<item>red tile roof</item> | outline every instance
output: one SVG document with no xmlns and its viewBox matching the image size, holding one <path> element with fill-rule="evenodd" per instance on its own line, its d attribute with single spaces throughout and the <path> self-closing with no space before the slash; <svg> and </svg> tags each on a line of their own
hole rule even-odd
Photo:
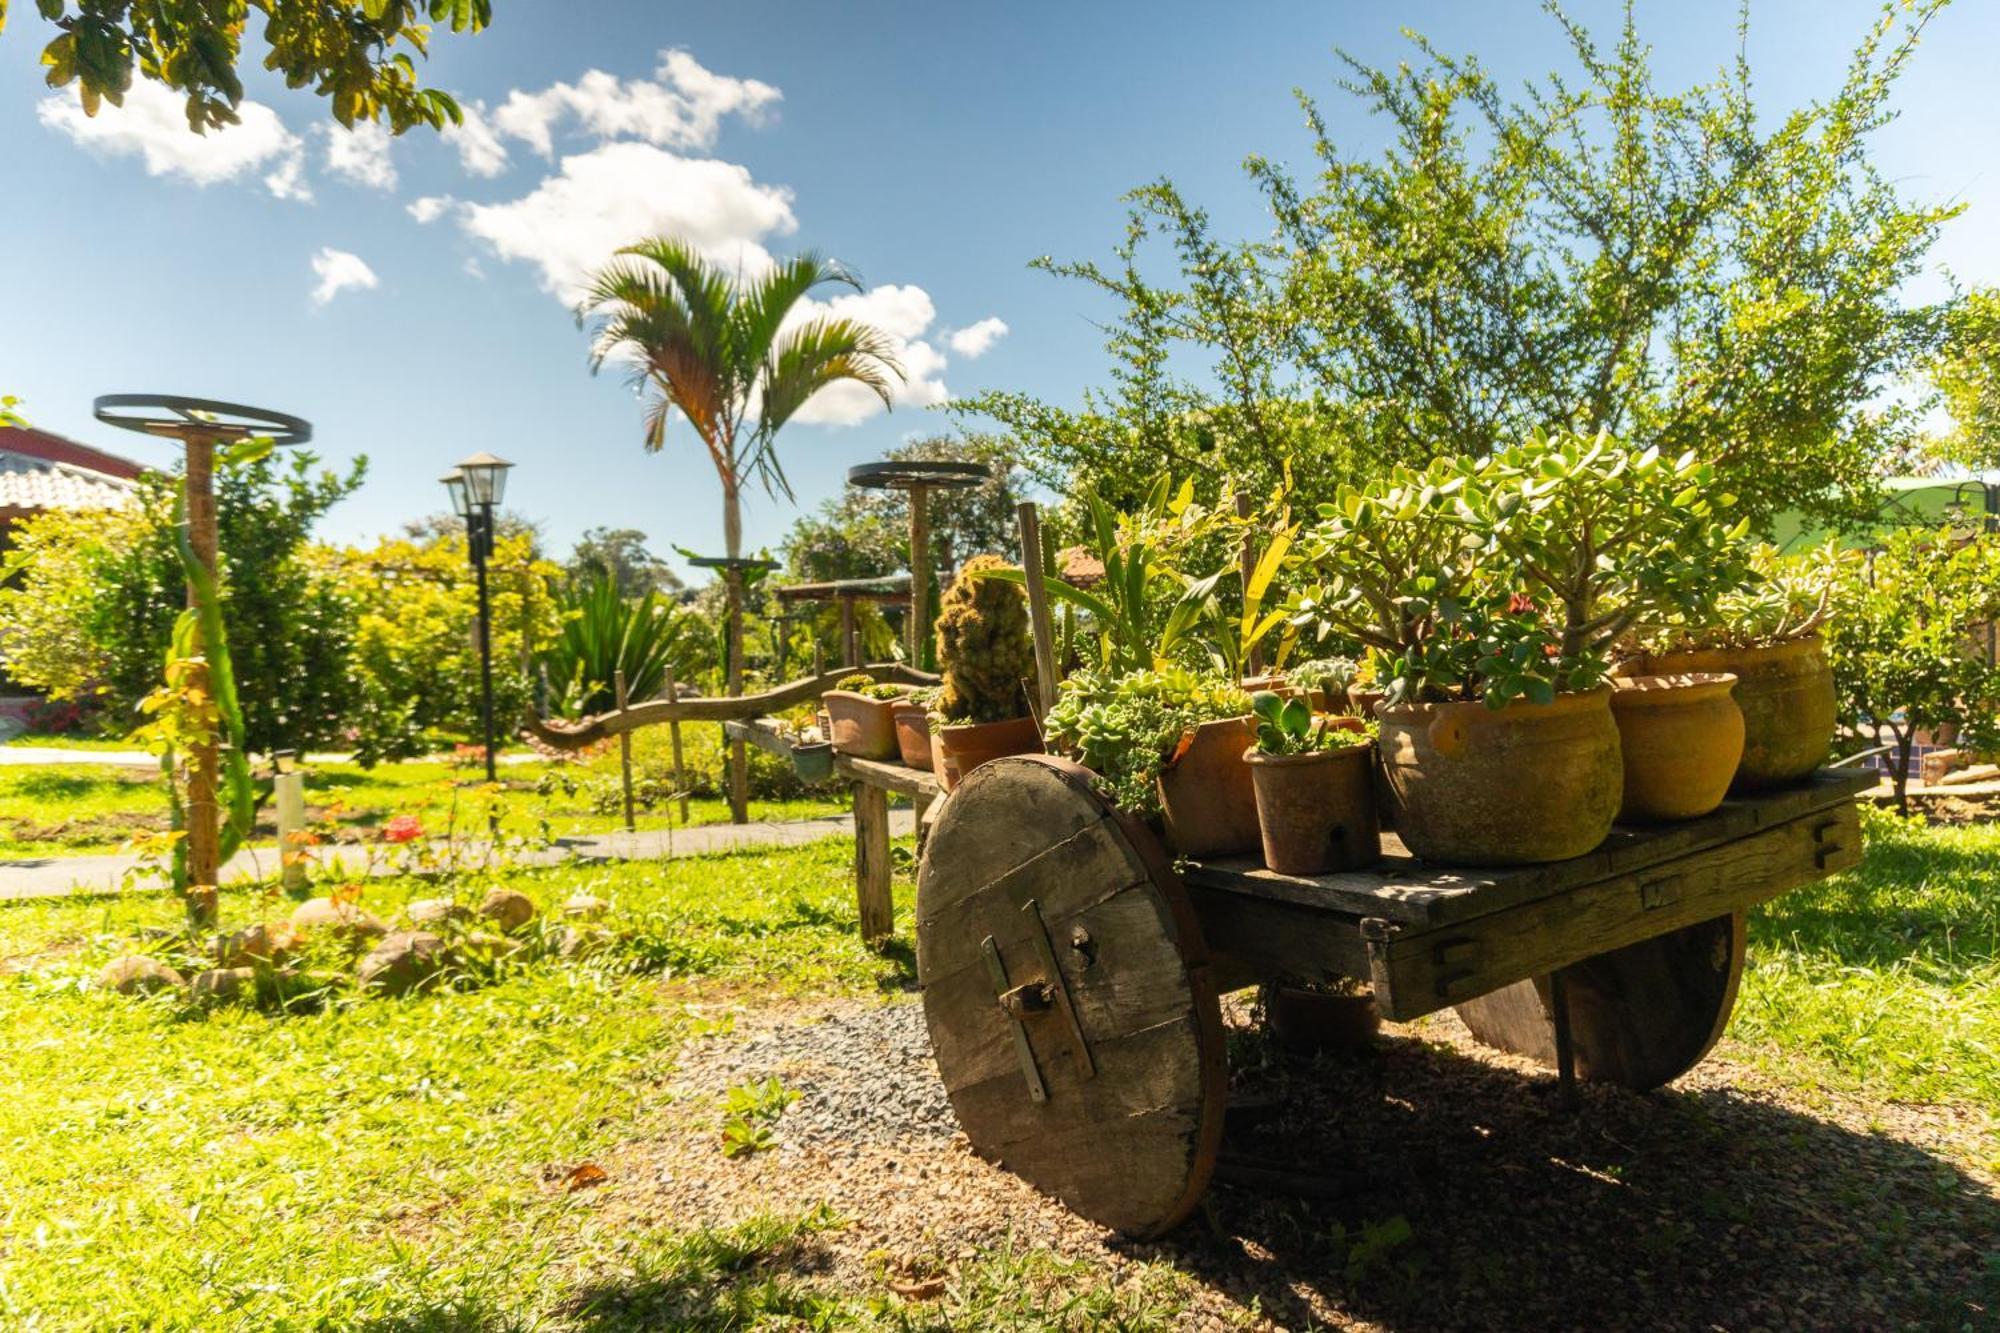
<svg viewBox="0 0 2000 1333">
<path fill-rule="evenodd" d="M 41 430 L 16 428 L 0 428 L 0 521 L 43 510 L 89 510 L 119 508 L 129 502 L 134 490 L 134 481 L 145 469 L 139 464 Z"/>
<path fill-rule="evenodd" d="M 0 426 L 0 453 L 10 453 L 69 465 L 127 480 L 137 479 L 147 469 L 139 463 L 42 430 Z"/>
</svg>

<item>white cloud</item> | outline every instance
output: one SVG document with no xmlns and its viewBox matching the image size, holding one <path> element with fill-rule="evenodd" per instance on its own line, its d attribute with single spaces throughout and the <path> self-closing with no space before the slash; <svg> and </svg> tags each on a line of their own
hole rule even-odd
<svg viewBox="0 0 2000 1333">
<path fill-rule="evenodd" d="M 324 306 L 342 291 L 349 289 L 368 290 L 379 286 L 378 276 L 358 255 L 324 246 L 312 257 L 311 266 L 320 281 L 311 296 L 315 306 Z"/>
<path fill-rule="evenodd" d="M 825 316 L 857 320 L 874 325 L 888 335 L 906 378 L 894 386 L 892 397 L 895 407 L 928 407 L 948 401 L 950 394 L 942 379 L 947 357 L 922 337 L 935 319 L 935 307 L 927 292 L 913 285 L 887 284 L 862 293 L 849 292 L 825 301 L 809 299 L 800 302 L 786 322 L 790 325 Z M 842 426 L 856 424 L 883 411 L 882 404 L 872 391 L 859 383 L 846 382 L 827 387 L 807 402 L 791 420 L 801 423 Z"/>
<path fill-rule="evenodd" d="M 554 155 L 553 131 L 565 116 L 573 117 L 586 131 L 601 139 L 636 138 L 664 147 L 695 149 L 713 145 L 724 116 L 739 114 L 754 122 L 783 95 L 777 88 L 759 81 L 716 75 L 683 50 L 663 51 L 655 80 L 622 80 L 601 70 L 589 70 L 574 84 L 559 82 L 535 94 L 514 90 L 492 116 L 494 128 L 547 158 Z"/>
<path fill-rule="evenodd" d="M 363 121 L 350 130 L 337 125 L 327 127 L 325 166 L 329 171 L 356 184 L 380 190 L 394 190 L 398 179 L 391 153 L 392 135 L 379 123 Z"/>
<path fill-rule="evenodd" d="M 487 118 L 485 103 L 476 101 L 460 104 L 463 120 L 459 125 L 446 125 L 441 133 L 442 140 L 457 149 L 463 169 L 473 176 L 489 178 L 497 176 L 506 169 L 509 159 L 507 149 L 501 142 Z"/>
<path fill-rule="evenodd" d="M 452 196 L 448 195 L 418 197 L 406 206 L 406 210 L 413 219 L 420 224 L 427 225 L 435 221 L 451 209 L 455 202 Z"/>
<path fill-rule="evenodd" d="M 968 359 L 975 359 L 982 355 L 1009 332 L 1009 327 L 1004 321 L 996 317 L 988 317 L 973 324 L 955 331 L 949 336 L 949 345 L 954 352 Z"/>
<path fill-rule="evenodd" d="M 266 187 L 279 199 L 311 199 L 311 192 L 303 178 L 303 143 L 270 107 L 248 99 L 238 106 L 239 124 L 197 134 L 188 128 L 183 99 L 156 83 L 142 78 L 126 92 L 123 107 L 103 106 L 95 118 L 86 116 L 76 95 L 65 92 L 42 98 L 36 108 L 41 124 L 59 131 L 87 149 L 111 157 L 140 157 L 149 176 L 178 178 L 202 187 L 249 176 L 263 170 Z"/>
<path fill-rule="evenodd" d="M 757 183 L 743 166 L 717 160 L 685 158 L 645 143 L 614 143 L 562 159 L 559 173 L 545 179 L 529 195 L 509 203 L 465 206 L 461 225 L 505 260 L 525 260 L 540 267 L 542 286 L 567 304 L 577 301 L 589 274 L 607 262 L 617 248 L 655 233 L 683 237 L 719 263 L 754 271 L 771 262 L 762 240 L 796 230 L 789 190 Z"/>
</svg>

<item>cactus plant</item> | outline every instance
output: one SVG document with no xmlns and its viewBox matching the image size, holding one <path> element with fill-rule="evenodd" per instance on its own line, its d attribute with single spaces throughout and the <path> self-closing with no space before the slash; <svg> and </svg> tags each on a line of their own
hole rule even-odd
<svg viewBox="0 0 2000 1333">
<path fill-rule="evenodd" d="M 1026 715 L 1024 680 L 1031 680 L 1035 670 L 1025 597 L 1018 585 L 983 576 L 986 571 L 1007 568 L 1007 562 L 998 555 L 981 555 L 968 560 L 941 601 L 936 626 L 936 648 L 943 679 L 937 702 L 938 712 L 946 722 L 1001 722 Z"/>
</svg>

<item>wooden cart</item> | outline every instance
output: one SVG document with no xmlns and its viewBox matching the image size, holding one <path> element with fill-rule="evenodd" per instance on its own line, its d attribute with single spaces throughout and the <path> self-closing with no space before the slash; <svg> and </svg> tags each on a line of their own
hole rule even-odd
<svg viewBox="0 0 2000 1333">
<path fill-rule="evenodd" d="M 1227 1082 L 1218 994 L 1266 980 L 1351 978 L 1368 983 L 1385 1018 L 1405 1021 L 1451 1006 L 1481 1042 L 1556 1066 L 1566 1095 L 1575 1077 L 1649 1090 L 1687 1071 L 1706 1053 L 1726 1025 L 1745 963 L 1745 911 L 1755 904 L 1858 863 L 1861 847 L 1854 797 L 1868 778 L 1829 770 L 1796 788 L 1728 803 L 1705 818 L 1653 828 L 1619 828 L 1598 852 L 1566 862 L 1493 870 L 1432 868 L 1414 860 L 1390 834 L 1376 869 L 1308 878 L 1272 874 L 1252 859 L 1172 866 L 1152 832 L 1096 795 L 1087 771 L 1059 758 L 999 759 L 975 771 L 935 812 L 919 868 L 916 951 L 930 1037 L 951 1102 L 974 1148 L 1090 1218 L 1134 1235 L 1158 1234 L 1187 1217 L 1209 1184 L 1220 1147 Z"/>
</svg>

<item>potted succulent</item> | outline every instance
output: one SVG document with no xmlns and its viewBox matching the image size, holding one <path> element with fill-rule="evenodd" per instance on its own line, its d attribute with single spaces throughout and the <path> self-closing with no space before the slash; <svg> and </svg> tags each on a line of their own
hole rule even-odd
<svg viewBox="0 0 2000 1333">
<path fill-rule="evenodd" d="M 1767 545 L 1757 548 L 1750 557 L 1751 579 L 1674 609 L 1636 633 L 1617 669 L 1621 676 L 1638 678 L 1728 674 L 1737 678 L 1732 697 L 1741 711 L 1745 735 L 1731 789 L 1753 792 L 1797 781 L 1821 767 L 1830 753 L 1837 717 L 1834 676 L 1818 629 L 1830 618 L 1839 563 L 1848 558 L 1832 544 L 1801 556 L 1786 557 Z"/>
<path fill-rule="evenodd" d="M 892 705 L 892 713 L 896 742 L 903 762 L 906 766 L 932 772 L 935 767 L 935 757 L 930 726 L 930 714 L 936 702 L 938 691 L 934 686 L 912 689 Z"/>
<path fill-rule="evenodd" d="M 1251 772 L 1265 865 L 1277 873 L 1308 876 L 1371 865 L 1380 859 L 1380 827 L 1374 800 L 1374 745 L 1364 726 L 1355 720 L 1316 717 L 1308 701 L 1265 690 L 1251 695 L 1256 741 L 1242 755 Z"/>
<path fill-rule="evenodd" d="M 893 707 L 908 693 L 907 688 L 891 684 L 879 684 L 866 674 L 856 673 L 843 678 L 833 689 L 822 694 L 822 702 L 829 719 L 829 738 L 836 752 L 869 760 L 889 760 L 899 757 Z"/>
<path fill-rule="evenodd" d="M 1254 789 L 1241 753 L 1254 734 L 1248 696 L 1223 676 L 1201 677 L 1182 668 L 1124 673 L 1083 670 L 1065 680 L 1045 722 L 1050 746 L 1071 754 L 1099 774 L 1109 797 L 1124 810 L 1161 822 L 1170 847 L 1180 855 L 1195 856 L 1255 851 L 1259 840 Z"/>
<path fill-rule="evenodd" d="M 1360 665 L 1351 657 L 1338 656 L 1309 659 L 1287 666 L 1285 677 L 1294 690 L 1302 691 L 1316 711 L 1346 716 L 1368 717 L 1373 713 L 1363 710 L 1357 695 L 1364 693 L 1359 685 Z"/>
<path fill-rule="evenodd" d="M 1028 711 L 1026 686 L 1034 680 L 1035 669 L 1024 594 L 1018 585 L 992 576 L 1009 568 L 999 555 L 981 555 L 968 560 L 940 601 L 935 640 L 942 681 L 936 700 L 934 746 L 936 772 L 948 792 L 979 765 L 996 757 L 1042 751 L 1040 732 Z"/>
</svg>

